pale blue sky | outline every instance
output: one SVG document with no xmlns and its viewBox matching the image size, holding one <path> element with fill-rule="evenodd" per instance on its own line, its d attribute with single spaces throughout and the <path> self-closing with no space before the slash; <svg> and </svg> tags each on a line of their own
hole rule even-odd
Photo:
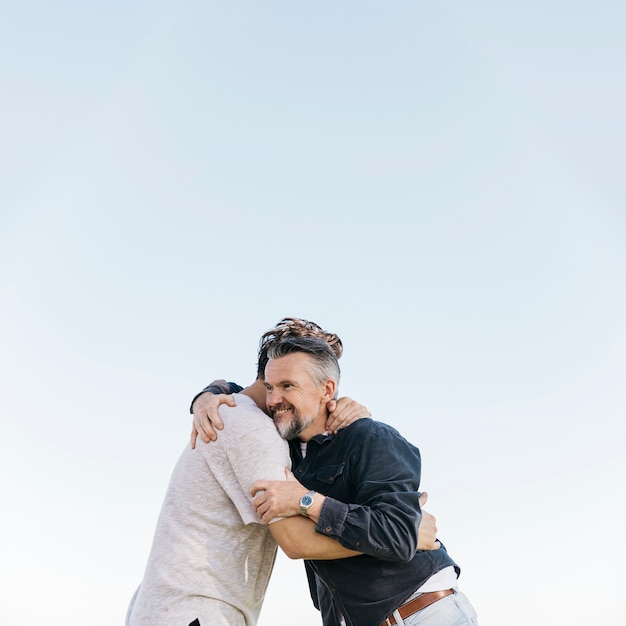
<svg viewBox="0 0 626 626">
<path fill-rule="evenodd" d="M 129 598 L 140 581 L 167 480 L 191 428 L 187 404 L 196 391 L 216 376 L 251 383 L 259 334 L 287 315 L 309 318 L 342 336 L 342 389 L 421 447 L 424 483 L 444 542 L 463 569 L 460 584 L 478 608 L 482 626 L 621 624 L 617 591 L 626 555 L 626 508 L 622 502 L 626 401 L 626 187 L 622 170 L 626 157 L 625 5 L 617 2 L 345 2 L 169 2 L 49 3 L 25 1 L 4 10 L 0 29 L 0 292 L 1 414 L 4 435 L 0 444 L 0 482 L 6 501 L 0 521 L 0 622 L 15 624 L 121 624 Z M 291 623 L 296 610 L 305 626 L 321 623 L 307 595 L 302 565 L 279 558 L 259 626 Z M 601 598 L 592 606 L 578 599 Z"/>
</svg>

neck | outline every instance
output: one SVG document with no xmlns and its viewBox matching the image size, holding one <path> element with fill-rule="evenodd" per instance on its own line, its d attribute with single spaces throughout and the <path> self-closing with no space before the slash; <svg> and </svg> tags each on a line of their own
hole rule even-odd
<svg viewBox="0 0 626 626">
<path fill-rule="evenodd" d="M 266 391 L 263 379 L 258 378 L 253 384 L 243 390 L 241 393 L 251 398 L 255 403 L 263 412 L 267 413 L 266 400 Z"/>
<path fill-rule="evenodd" d="M 328 415 L 326 412 L 323 414 L 318 416 L 306 429 L 301 432 L 299 436 L 299 440 L 306 443 L 311 439 L 317 435 L 323 434 L 327 431 L 326 426 Z"/>
</svg>

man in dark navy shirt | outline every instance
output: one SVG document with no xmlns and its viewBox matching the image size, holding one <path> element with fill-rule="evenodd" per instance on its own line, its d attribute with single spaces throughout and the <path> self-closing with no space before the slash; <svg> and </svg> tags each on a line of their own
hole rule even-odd
<svg viewBox="0 0 626 626">
<path fill-rule="evenodd" d="M 388 425 L 367 418 L 361 419 L 334 434 L 326 433 L 327 403 L 336 398 L 339 379 L 339 367 L 334 354 L 325 342 L 314 338 L 290 338 L 271 347 L 265 373 L 268 408 L 281 435 L 290 442 L 295 481 L 260 481 L 254 486 L 256 511 L 265 522 L 275 517 L 305 515 L 315 522 L 317 531 L 339 541 L 344 547 L 364 553 L 350 559 L 305 561 L 314 605 L 321 611 L 324 626 L 376 626 L 388 624 L 452 626 L 477 624 L 476 613 L 466 597 L 458 590 L 457 581 L 460 570 L 444 548 L 432 551 L 418 550 L 418 529 L 421 517 L 419 487 L 421 466 L 419 450 Z"/>
</svg>

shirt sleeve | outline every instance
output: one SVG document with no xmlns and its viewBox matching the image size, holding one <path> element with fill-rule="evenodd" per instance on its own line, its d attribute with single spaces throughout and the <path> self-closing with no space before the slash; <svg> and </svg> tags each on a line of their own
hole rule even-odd
<svg viewBox="0 0 626 626">
<path fill-rule="evenodd" d="M 216 380 L 202 390 L 194 396 L 190 404 L 190 413 L 193 414 L 193 405 L 196 399 L 202 394 L 206 392 L 214 394 L 232 394 L 241 392 L 244 388 L 236 383 L 223 380 Z"/>
<path fill-rule="evenodd" d="M 258 480 L 281 481 L 286 480 L 285 470 L 291 467 L 291 463 L 286 442 L 282 440 L 272 425 L 273 433 L 262 430 L 248 433 L 245 439 L 240 445 L 229 448 L 227 456 L 239 483 L 251 506 L 254 498 L 249 494 L 253 484 Z M 253 506 L 252 510 L 252 516 L 246 515 L 242 511 L 250 511 L 246 505 L 240 511 L 245 523 L 262 523 Z M 277 517 L 272 519 L 269 523 L 279 521 L 284 518 Z"/>
<path fill-rule="evenodd" d="M 362 440 L 362 445 L 353 449 L 344 465 L 346 471 L 350 473 L 348 480 L 354 485 L 354 492 L 349 496 L 351 504 L 326 496 L 316 528 L 318 532 L 337 539 L 343 546 L 383 560 L 396 561 L 408 561 L 413 558 L 417 549 L 418 529 L 421 518 L 421 511 L 419 503 L 419 488 L 421 465 L 419 450 L 399 435 L 393 428 L 372 428 Z"/>
<path fill-rule="evenodd" d="M 285 480 L 285 469 L 291 467 L 287 444 L 280 436 L 270 420 L 266 417 L 268 424 L 261 427 L 246 428 L 244 432 L 224 442 L 225 462 L 218 462 L 211 454 L 209 445 L 205 457 L 210 466 L 214 467 L 214 473 L 235 506 L 245 524 L 262 523 L 252 503 L 253 499 L 250 493 L 251 486 L 258 480 Z M 228 426 L 231 435 L 236 425 L 231 422 Z M 228 436 L 221 438 L 226 440 Z"/>
</svg>

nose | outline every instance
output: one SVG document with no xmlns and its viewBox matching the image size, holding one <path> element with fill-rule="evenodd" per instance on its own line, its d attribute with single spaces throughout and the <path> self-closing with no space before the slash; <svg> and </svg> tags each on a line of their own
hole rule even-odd
<svg viewBox="0 0 626 626">
<path fill-rule="evenodd" d="M 266 395 L 266 403 L 268 407 L 271 407 L 281 403 L 282 397 L 278 390 L 275 388 L 271 390 L 268 389 Z"/>
</svg>

